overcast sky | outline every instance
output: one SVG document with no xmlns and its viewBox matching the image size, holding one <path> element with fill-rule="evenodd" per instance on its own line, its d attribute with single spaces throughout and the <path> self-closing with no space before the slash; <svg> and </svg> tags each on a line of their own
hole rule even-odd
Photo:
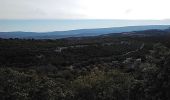
<svg viewBox="0 0 170 100">
<path fill-rule="evenodd" d="M 35 31 L 37 32 L 42 31 L 58 31 L 69 30 L 89 28 L 94 28 L 117 27 L 127 26 L 144 25 L 170 25 L 170 0 L 0 0 L 0 31 Z M 88 20 L 92 18 L 94 20 Z"/>
<path fill-rule="evenodd" d="M 134 19 L 150 19 L 155 20 L 166 19 L 170 19 L 170 0 L 0 0 L 0 19 Z"/>
</svg>

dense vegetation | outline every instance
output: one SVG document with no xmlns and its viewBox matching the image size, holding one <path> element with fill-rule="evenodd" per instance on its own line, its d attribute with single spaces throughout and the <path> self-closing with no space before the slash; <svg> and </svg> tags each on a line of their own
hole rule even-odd
<svg viewBox="0 0 170 100">
<path fill-rule="evenodd" d="M 97 37 L 71 38 L 55 40 L 27 40 L 21 39 L 0 39 L 0 100 L 170 100 L 170 38 L 168 37 L 155 37 L 115 36 L 101 36 Z"/>
</svg>

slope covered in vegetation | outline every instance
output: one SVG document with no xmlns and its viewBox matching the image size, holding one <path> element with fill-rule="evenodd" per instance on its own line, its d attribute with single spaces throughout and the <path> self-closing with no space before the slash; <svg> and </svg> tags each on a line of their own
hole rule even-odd
<svg viewBox="0 0 170 100">
<path fill-rule="evenodd" d="M 114 36 L 104 37 L 96 37 L 84 38 L 52 40 L 31 40 L 9 39 L 1 39 L 0 42 L 0 90 L 0 99 L 3 100 L 169 100 L 170 86 L 170 42 L 169 37 L 136 37 L 126 36 L 124 37 Z"/>
</svg>

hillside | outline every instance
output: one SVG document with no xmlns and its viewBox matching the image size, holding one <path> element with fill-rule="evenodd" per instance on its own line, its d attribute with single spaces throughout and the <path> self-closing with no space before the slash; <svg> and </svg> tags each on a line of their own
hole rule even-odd
<svg viewBox="0 0 170 100">
<path fill-rule="evenodd" d="M 133 26 L 121 27 L 107 28 L 91 29 L 83 29 L 77 30 L 63 31 L 47 32 L 38 32 L 40 33 L 34 32 L 0 32 L 0 38 L 18 38 L 33 39 L 31 38 L 36 39 L 55 39 L 71 37 L 75 37 L 90 36 L 96 36 L 104 34 L 115 33 L 129 32 L 136 31 L 141 31 L 154 29 L 161 30 L 169 29 L 170 26 L 168 25 L 151 25 L 149 26 Z"/>
<path fill-rule="evenodd" d="M 128 34 L 121 33 L 120 35 L 110 34 L 90 37 L 76 37 L 53 40 L 16 39 L 0 39 L 0 88 L 0 100 L 7 100 L 45 100 L 169 100 L 170 86 L 169 78 L 170 68 L 170 36 L 167 30 L 146 30 L 142 31 L 128 32 Z"/>
</svg>

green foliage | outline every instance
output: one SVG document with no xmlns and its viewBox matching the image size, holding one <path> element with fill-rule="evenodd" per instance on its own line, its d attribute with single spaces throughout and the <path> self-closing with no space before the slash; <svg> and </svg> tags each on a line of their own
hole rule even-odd
<svg viewBox="0 0 170 100">
<path fill-rule="evenodd" d="M 54 79 L 52 79 L 46 76 L 43 76 L 39 75 L 36 73 L 35 72 L 27 74 L 23 72 L 21 72 L 8 68 L 1 68 L 0 71 L 0 82 L 1 80 L 0 87 L 0 99 L 3 100 L 39 100 L 43 98 L 43 100 L 53 100 L 60 99 L 66 97 L 64 96 L 70 92 L 67 90 L 64 84 Z M 62 89 L 64 89 L 65 87 L 65 90 Z"/>
<path fill-rule="evenodd" d="M 170 92 L 170 81 L 169 83 L 170 77 L 170 65 L 169 67 L 170 63 L 169 64 L 170 60 L 169 61 L 170 54 L 170 49 L 160 44 L 156 44 L 151 52 L 149 56 L 148 54 L 146 57 L 146 61 L 139 66 L 138 73 L 134 76 L 138 76 L 136 75 L 141 74 L 140 76 L 142 76 L 141 80 L 139 80 L 140 84 L 139 83 L 138 87 L 134 87 L 133 86 L 132 91 L 134 91 L 134 88 L 137 92 L 138 90 L 136 89 L 141 88 L 140 90 L 143 90 L 139 93 L 144 97 L 140 97 L 143 98 L 145 100 L 169 100 L 170 98 L 169 94 Z M 133 99 L 135 100 L 137 98 Z"/>
<path fill-rule="evenodd" d="M 83 76 L 78 77 L 77 79 L 72 82 L 74 91 L 75 93 L 75 100 L 126 100 L 124 99 L 128 97 L 128 90 L 130 86 L 133 79 L 131 76 L 125 73 L 121 73 L 120 71 L 115 70 L 107 72 L 99 71 L 100 70 L 95 70 L 95 71 L 90 73 L 89 75 Z"/>
<path fill-rule="evenodd" d="M 16 39 L 12 40 L 0 40 L 0 100 L 170 100 L 170 81 L 170 49 L 167 47 L 170 47 L 169 40 L 156 37 L 145 37 L 147 38 L 138 37 L 134 38 L 128 37 L 106 38 L 97 38 L 77 40 L 69 40 L 65 39 L 61 40 L 20 40 Z M 69 47 L 61 52 L 57 52 L 55 51 L 57 47 Z M 140 48 L 141 44 L 145 44 L 145 45 L 141 50 Z M 80 45 L 87 45 L 84 47 L 75 47 Z M 122 44 L 123 40 L 124 42 L 129 44 Z M 156 42 L 161 42 L 157 44 Z M 163 43 L 164 45 L 160 44 Z"/>
</svg>

